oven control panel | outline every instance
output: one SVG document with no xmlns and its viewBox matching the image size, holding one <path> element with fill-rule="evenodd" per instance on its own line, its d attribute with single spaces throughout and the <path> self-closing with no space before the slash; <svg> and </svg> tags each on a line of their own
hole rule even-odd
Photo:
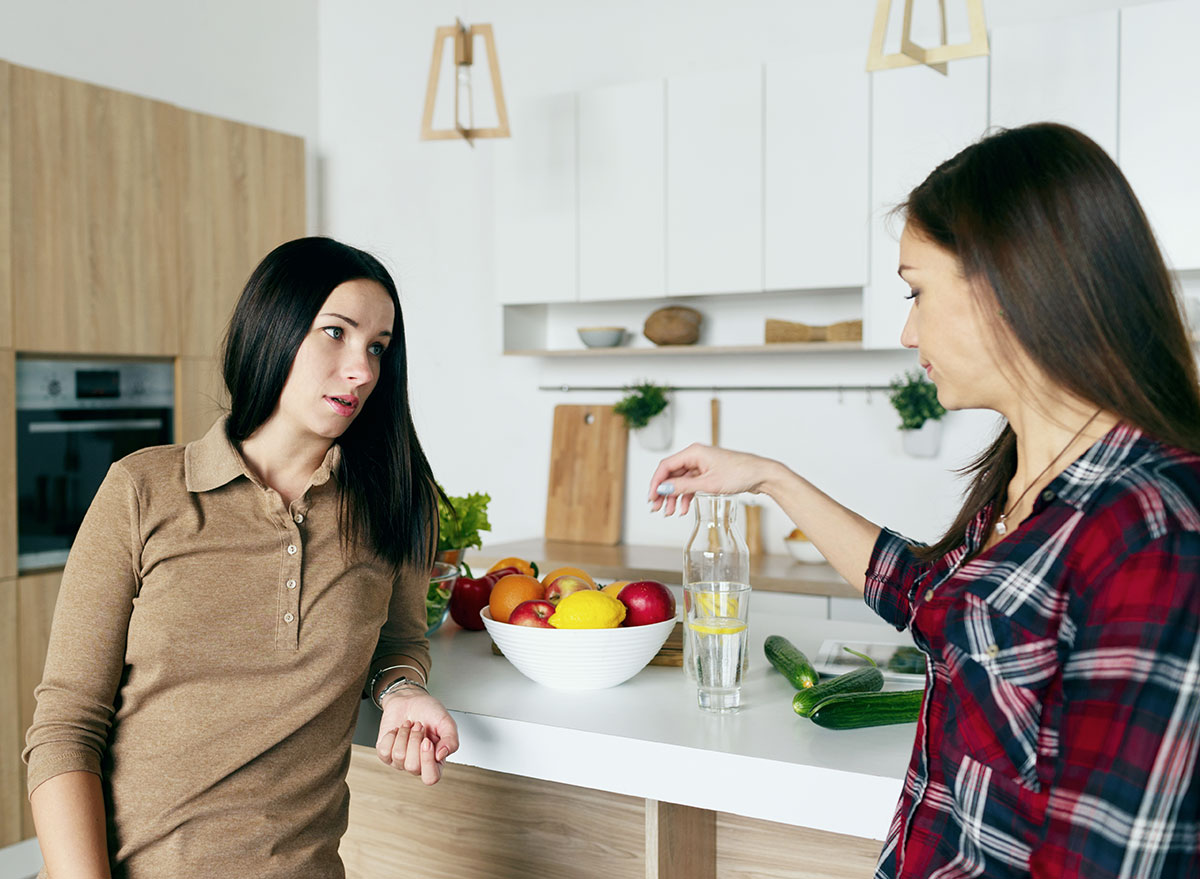
<svg viewBox="0 0 1200 879">
<path fill-rule="evenodd" d="M 38 359 L 21 357 L 16 360 L 16 409 L 21 410 L 132 408 L 170 408 L 173 404 L 174 369 L 172 363 L 153 361 L 126 361 Z"/>
</svg>

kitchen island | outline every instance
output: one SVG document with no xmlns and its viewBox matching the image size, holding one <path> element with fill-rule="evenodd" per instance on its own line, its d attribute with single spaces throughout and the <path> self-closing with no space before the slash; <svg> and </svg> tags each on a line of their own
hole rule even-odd
<svg viewBox="0 0 1200 879">
<path fill-rule="evenodd" d="M 827 637 L 909 644 L 908 636 L 887 626 L 813 619 L 804 601 L 785 594 L 756 592 L 750 610 L 750 660 L 741 712 L 723 717 L 698 710 L 694 687 L 679 668 L 651 666 L 617 688 L 588 691 L 556 691 L 529 681 L 502 657 L 493 654 L 487 632 L 467 632 L 448 621 L 431 639 L 434 670 L 431 688 L 456 717 L 462 742 L 441 784 L 431 789 L 382 765 L 372 752 L 379 712 L 363 703 L 351 769 L 351 824 L 343 849 L 350 877 L 419 862 L 421 875 L 666 876 L 753 875 L 771 863 L 770 876 L 868 876 L 898 799 L 914 731 L 913 724 L 848 731 L 824 730 L 791 712 L 792 686 L 768 664 L 761 647 L 767 635 L 782 633 L 813 658 Z"/>
</svg>

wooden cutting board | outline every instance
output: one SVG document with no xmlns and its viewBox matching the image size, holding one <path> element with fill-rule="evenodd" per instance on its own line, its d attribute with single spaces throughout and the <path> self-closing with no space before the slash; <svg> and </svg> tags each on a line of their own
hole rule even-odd
<svg viewBox="0 0 1200 879">
<path fill-rule="evenodd" d="M 611 405 L 559 405 L 555 406 L 546 513 L 545 539 L 615 546 L 620 541 L 626 466 L 628 432 L 623 417 L 613 412 Z"/>
</svg>

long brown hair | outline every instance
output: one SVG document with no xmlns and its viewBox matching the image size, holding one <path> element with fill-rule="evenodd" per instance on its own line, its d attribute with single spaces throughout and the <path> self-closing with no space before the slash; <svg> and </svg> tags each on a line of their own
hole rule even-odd
<svg viewBox="0 0 1200 879">
<path fill-rule="evenodd" d="M 1148 222 L 1127 180 L 1106 152 L 1081 132 L 1060 124 L 1040 123 L 992 133 L 937 167 L 896 210 L 923 237 L 955 254 L 976 295 L 992 296 L 1014 340 L 1048 379 L 1078 398 L 1118 415 L 1123 421 L 1168 444 L 1194 451 L 1200 450 L 1200 397 L 1196 367 L 1172 280 Z M 920 555 L 931 560 L 962 544 L 970 523 L 986 505 L 1002 497 L 1017 468 L 1016 436 L 1006 423 L 993 443 L 960 472 L 971 476 L 962 508 L 944 536 Z"/>
</svg>

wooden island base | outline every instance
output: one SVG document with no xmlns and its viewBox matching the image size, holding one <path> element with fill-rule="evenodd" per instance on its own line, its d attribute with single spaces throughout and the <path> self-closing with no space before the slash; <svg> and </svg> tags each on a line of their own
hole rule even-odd
<svg viewBox="0 0 1200 879">
<path fill-rule="evenodd" d="M 371 748 L 354 745 L 348 779 L 351 795 L 349 827 L 340 848 L 349 879 L 376 879 L 385 875 L 473 879 L 707 879 L 838 879 L 871 876 L 881 845 L 879 841 L 831 833 L 447 763 L 441 783 L 427 789 L 418 779 L 382 765 Z M 586 755 L 546 754 L 547 761 L 586 759 Z M 796 796 L 820 796 L 819 792 L 800 793 Z"/>
</svg>

